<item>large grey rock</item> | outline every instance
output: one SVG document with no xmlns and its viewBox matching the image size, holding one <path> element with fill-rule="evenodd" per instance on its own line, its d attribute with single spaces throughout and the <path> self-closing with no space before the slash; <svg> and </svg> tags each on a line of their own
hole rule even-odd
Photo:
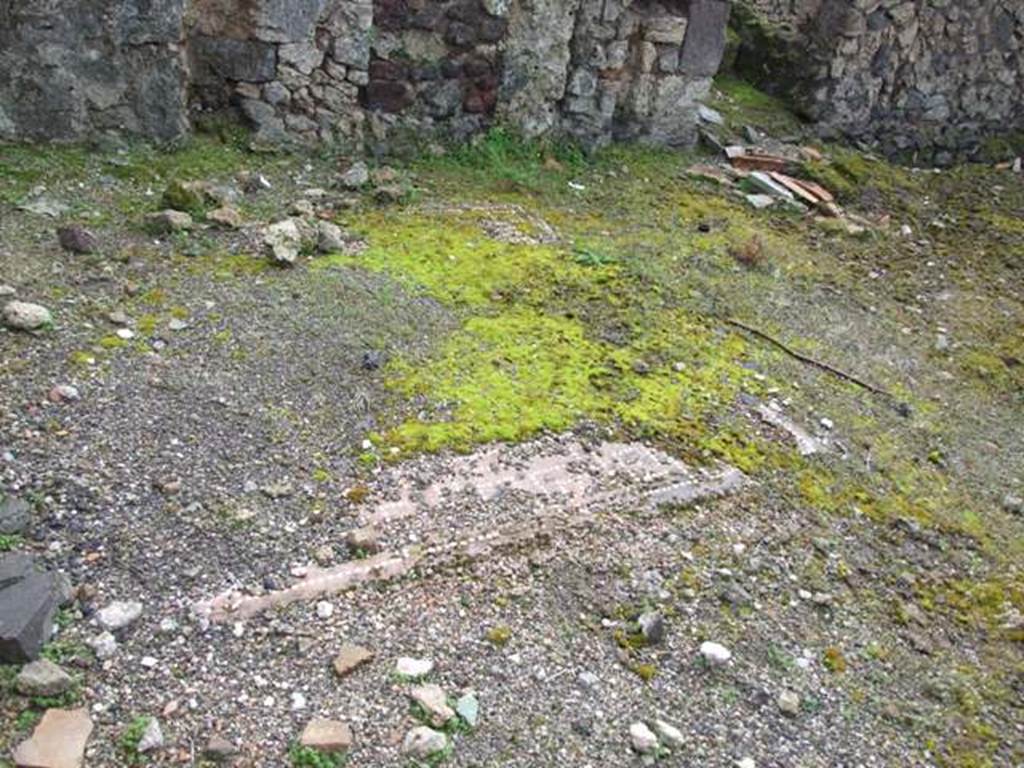
<svg viewBox="0 0 1024 768">
<path fill-rule="evenodd" d="M 36 564 L 33 558 L 22 553 L 8 553 L 0 557 L 0 663 L 24 663 L 35 659 L 52 634 L 54 617 L 63 598 L 64 583 L 56 573 L 44 570 Z"/>
<path fill-rule="evenodd" d="M 52 697 L 61 695 L 69 689 L 73 683 L 71 676 L 56 664 L 46 659 L 40 659 L 26 665 L 19 673 L 15 681 L 17 691 L 23 695 L 30 696 Z"/>
<path fill-rule="evenodd" d="M 0 496 L 0 535 L 12 535 L 22 533 L 29 524 L 31 517 L 31 506 L 23 500 L 13 496 Z"/>
</svg>

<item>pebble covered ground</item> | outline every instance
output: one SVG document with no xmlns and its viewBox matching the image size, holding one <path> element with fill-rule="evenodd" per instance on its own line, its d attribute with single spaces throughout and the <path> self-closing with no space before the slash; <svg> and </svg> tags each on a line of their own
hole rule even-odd
<svg viewBox="0 0 1024 768">
<path fill-rule="evenodd" d="M 681 173 L 690 158 L 630 149 L 587 165 L 540 158 L 525 178 L 434 162 L 386 172 L 349 191 L 335 158 L 251 155 L 202 138 L 196 148 L 163 155 L 130 148 L 69 154 L 64 168 L 47 165 L 45 151 L 0 147 L 9 188 L 0 201 L 0 299 L 44 304 L 52 318 L 35 332 L 0 329 L 0 492 L 30 502 L 30 524 L 0 542 L 66 573 L 75 591 L 44 654 L 72 676 L 57 696 L 17 692 L 19 667 L 0 667 L 0 767 L 51 707 L 85 707 L 93 723 L 85 765 L 336 766 L 342 761 L 299 742 L 341 740 L 350 765 L 571 766 L 1012 766 L 1024 762 L 1021 551 L 1024 438 L 1020 371 L 1024 192 L 1013 173 L 948 181 L 940 194 L 851 180 L 846 203 L 873 222 L 868 235 L 835 232 L 783 211 L 750 212 L 742 199 Z M 463 228 L 467 210 L 479 218 L 478 242 L 563 252 L 581 281 L 628 241 L 642 287 L 672 309 L 708 318 L 744 313 L 781 335 L 814 340 L 809 350 L 896 392 L 892 402 L 858 390 L 735 331 L 716 331 L 718 355 L 741 349 L 742 365 L 721 368 L 722 399 L 708 408 L 687 402 L 701 431 L 675 432 L 611 408 L 580 406 L 567 429 L 539 429 L 483 463 L 523 470 L 523 485 L 481 497 L 467 469 L 482 447 L 455 442 L 434 453 L 411 449 L 400 424 L 466 419 L 450 389 L 395 385 L 432 368 L 447 338 L 516 302 L 516 290 L 459 304 L 373 248 L 388 234 L 360 224 L 382 218 L 394 231 L 428 220 Z M 537 455 L 574 455 L 564 471 L 616 490 L 613 503 L 588 503 L 585 520 L 535 531 L 493 551 L 422 561 L 406 574 L 232 620 L 195 610 L 228 588 L 253 598 L 286 589 L 313 571 L 550 516 L 566 499 L 529 484 Z M 699 476 L 742 470 L 744 481 L 680 504 L 646 504 L 657 474 L 610 476 L 584 458 L 607 444 L 632 442 Z M 240 229 L 226 228 L 200 213 L 192 231 L 156 235 L 141 224 L 177 173 L 206 182 L 242 213 Z M 317 219 L 337 221 L 356 248 L 339 260 L 303 243 L 292 267 L 274 267 L 264 254 L 264 227 L 296 210 L 315 231 Z M 686 196 L 667 241 L 645 207 L 619 200 L 658 172 L 658 194 L 722 198 L 710 211 Z M 764 232 L 767 264 L 737 265 L 730 243 L 692 240 L 731 225 L 725 215 Z M 985 220 L 977 249 L 994 249 L 984 273 L 958 259 L 953 195 Z M 638 390 L 697 364 L 647 352 L 618 376 Z M 586 300 L 576 310 L 612 348 L 633 350 L 634 331 L 611 322 Z M 62 249 L 55 228 L 70 220 L 85 225 L 99 241 L 88 255 Z M 413 516 L 379 521 L 374 514 L 413 488 Z M 366 649 L 368 658 L 339 676 L 333 662 L 346 645 Z M 897 214 L 926 232 L 909 238 L 879 207 L 902 198 Z M 399 659 L 429 661 L 430 672 L 414 680 L 396 671 Z M 498 422 L 507 392 L 489 392 Z M 422 495 L 446 486 L 432 505 Z"/>
</svg>

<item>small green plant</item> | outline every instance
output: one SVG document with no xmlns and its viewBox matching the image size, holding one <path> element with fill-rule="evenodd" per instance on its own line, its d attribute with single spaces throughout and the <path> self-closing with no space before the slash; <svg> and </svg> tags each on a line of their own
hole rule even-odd
<svg viewBox="0 0 1024 768">
<path fill-rule="evenodd" d="M 587 267 L 599 267 L 611 265 L 618 263 L 618 258 L 614 255 L 581 246 L 576 246 L 573 251 L 574 255 L 574 259 L 577 264 Z"/>
<path fill-rule="evenodd" d="M 118 747 L 126 764 L 134 766 L 143 764 L 145 758 L 138 750 L 139 745 L 151 721 L 150 716 L 139 716 L 132 720 L 122 733 L 118 741 Z"/>
<path fill-rule="evenodd" d="M 289 758 L 292 768 L 340 768 L 348 762 L 348 754 L 344 752 L 327 753 L 295 743 L 289 750 Z"/>
<path fill-rule="evenodd" d="M 0 536 L 0 553 L 11 551 L 19 546 L 22 542 L 22 538 L 16 534 L 4 534 Z"/>
<path fill-rule="evenodd" d="M 27 709 L 20 712 L 15 721 L 15 728 L 20 732 L 28 732 L 32 730 L 42 717 L 42 713 L 34 709 Z"/>
<path fill-rule="evenodd" d="M 508 644 L 512 635 L 511 629 L 506 626 L 497 626 L 488 630 L 486 634 L 486 638 L 493 646 L 501 648 Z"/>
<path fill-rule="evenodd" d="M 629 669 L 641 679 L 645 682 L 650 682 L 657 674 L 657 668 L 654 664 L 648 663 L 638 663 L 630 665 Z"/>
</svg>

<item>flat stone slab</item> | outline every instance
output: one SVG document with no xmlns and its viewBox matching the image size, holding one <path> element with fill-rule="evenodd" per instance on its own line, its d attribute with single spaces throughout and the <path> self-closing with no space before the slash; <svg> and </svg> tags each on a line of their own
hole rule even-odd
<svg viewBox="0 0 1024 768">
<path fill-rule="evenodd" d="M 587 446 L 571 434 L 522 444 L 489 446 L 467 456 L 421 458 L 396 467 L 379 479 L 379 487 L 389 489 L 388 497 L 366 506 L 358 521 L 361 529 L 379 531 L 381 552 L 329 568 L 309 567 L 304 576 L 287 588 L 255 596 L 233 588 L 194 606 L 198 614 L 214 621 L 248 618 L 265 610 L 335 594 L 364 584 L 398 578 L 422 563 L 433 567 L 487 557 L 498 550 L 533 540 L 567 535 L 605 511 L 626 509 L 652 515 L 665 505 L 683 505 L 729 493 L 745 484 L 746 476 L 732 466 L 692 467 L 662 451 L 640 443 L 601 443 Z M 424 485 L 423 478 L 438 478 Z"/>
<path fill-rule="evenodd" d="M 85 707 L 74 710 L 48 709 L 30 737 L 19 746 L 14 753 L 14 761 L 17 768 L 80 768 L 83 764 L 85 749 L 93 728 L 93 724 Z"/>
<path fill-rule="evenodd" d="M 333 753 L 347 750 L 352 746 L 353 738 L 350 727 L 343 722 L 317 718 L 308 723 L 300 738 L 300 745 L 325 753 Z"/>
<path fill-rule="evenodd" d="M 340 678 L 347 676 L 358 668 L 372 661 L 375 655 L 372 651 L 363 647 L 352 645 L 344 645 L 333 661 L 333 667 L 336 675 Z"/>
</svg>

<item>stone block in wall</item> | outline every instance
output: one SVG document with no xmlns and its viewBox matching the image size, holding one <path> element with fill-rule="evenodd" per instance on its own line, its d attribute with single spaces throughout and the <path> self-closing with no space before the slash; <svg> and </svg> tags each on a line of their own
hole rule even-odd
<svg viewBox="0 0 1024 768">
<path fill-rule="evenodd" d="M 315 70 L 321 67 L 325 54 L 311 41 L 296 42 L 278 46 L 277 53 L 280 62 L 291 66 L 303 74 L 310 74 Z"/>
<path fill-rule="evenodd" d="M 115 3 L 113 10 L 115 16 L 113 36 L 130 46 L 160 44 L 175 44 L 183 41 L 183 19 L 184 5 L 182 0 L 148 0 L 148 2 Z"/>
<path fill-rule="evenodd" d="M 376 80 L 371 77 L 366 89 L 366 106 L 369 110 L 390 113 L 397 113 L 403 111 L 413 103 L 414 97 L 414 91 L 408 83 L 400 81 L 384 80 Z"/>
<path fill-rule="evenodd" d="M 229 81 L 260 83 L 274 81 L 277 75 L 277 46 L 256 40 L 239 40 L 198 35 L 190 40 L 190 56 L 192 64 L 192 75 L 195 82 L 201 85 L 213 85 Z"/>
<path fill-rule="evenodd" d="M 682 45 L 685 37 L 687 25 L 687 18 L 680 16 L 667 16 L 656 16 L 645 18 L 642 23 L 644 39 L 653 43 L 671 45 Z"/>
<path fill-rule="evenodd" d="M 691 0 L 687 28 L 679 63 L 680 70 L 690 76 L 699 77 L 710 77 L 717 73 L 725 48 L 725 30 L 729 13 L 728 3 L 724 0 Z"/>
<path fill-rule="evenodd" d="M 674 146 L 690 146 L 696 141 L 698 100 L 705 99 L 709 92 L 711 83 L 710 78 L 702 77 L 697 78 L 676 75 L 656 78 L 651 96 L 650 107 L 650 117 L 643 137 L 645 141 L 659 145 Z"/>
<path fill-rule="evenodd" d="M 312 40 L 317 23 L 324 9 L 326 0 L 255 0 L 254 5 L 253 37 L 261 41 L 282 43 L 303 42 Z"/>
</svg>

